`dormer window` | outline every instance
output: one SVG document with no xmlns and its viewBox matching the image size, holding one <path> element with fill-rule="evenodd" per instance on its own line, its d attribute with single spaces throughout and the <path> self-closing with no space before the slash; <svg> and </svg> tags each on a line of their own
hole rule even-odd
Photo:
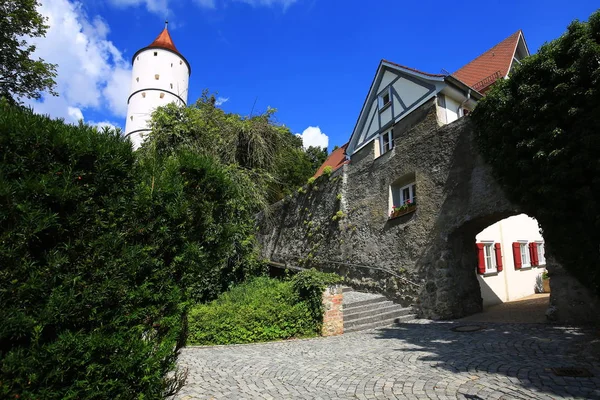
<svg viewBox="0 0 600 400">
<path fill-rule="evenodd" d="M 157 56 L 159 54 L 156 52 L 154 52 L 154 56 Z"/>
<path fill-rule="evenodd" d="M 386 108 L 391 104 L 391 89 L 389 86 L 385 91 L 378 96 L 378 102 L 379 110 L 382 111 Z"/>
</svg>

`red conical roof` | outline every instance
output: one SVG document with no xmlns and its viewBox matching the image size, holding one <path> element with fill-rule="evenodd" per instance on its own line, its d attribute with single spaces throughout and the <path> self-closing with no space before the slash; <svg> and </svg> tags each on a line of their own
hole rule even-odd
<svg viewBox="0 0 600 400">
<path fill-rule="evenodd" d="M 186 64 L 188 68 L 189 73 L 191 76 L 191 67 L 189 63 L 183 55 L 179 52 L 175 46 L 167 28 L 167 22 L 164 29 L 158 36 L 150 45 L 139 50 L 133 55 L 132 60 L 132 65 L 138 55 L 138 54 L 146 50 L 153 49 L 163 49 L 174 53 L 181 57 Z"/>
<path fill-rule="evenodd" d="M 170 50 L 180 55 L 181 55 L 175 46 L 166 26 L 163 30 L 159 35 L 148 47 L 151 48 L 161 48 L 165 49 Z"/>
</svg>

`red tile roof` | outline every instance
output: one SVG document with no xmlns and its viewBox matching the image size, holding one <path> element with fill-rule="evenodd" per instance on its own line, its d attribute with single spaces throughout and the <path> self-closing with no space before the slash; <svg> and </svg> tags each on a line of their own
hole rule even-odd
<svg viewBox="0 0 600 400">
<path fill-rule="evenodd" d="M 331 166 L 334 171 L 342 166 L 347 163 L 345 155 L 345 151 L 349 143 L 346 143 L 341 147 L 333 151 L 325 161 L 318 169 L 314 176 L 316 178 L 322 175 L 323 171 L 327 166 Z"/>
<path fill-rule="evenodd" d="M 180 55 L 179 51 L 177 50 L 169 33 L 167 28 L 165 27 L 163 31 L 159 35 L 147 48 L 161 48 L 165 49 L 170 50 Z"/>
<path fill-rule="evenodd" d="M 413 72 L 414 72 L 428 76 L 435 77 L 444 77 L 447 75 L 439 74 L 433 74 L 425 72 L 412 68 L 396 63 L 383 59 L 382 62 L 388 63 L 401 68 L 409 70 Z"/>
<path fill-rule="evenodd" d="M 484 92 L 492 84 L 498 79 L 506 76 L 509 71 L 522 31 L 519 30 L 478 57 L 458 70 L 452 75 L 480 92 Z"/>
</svg>

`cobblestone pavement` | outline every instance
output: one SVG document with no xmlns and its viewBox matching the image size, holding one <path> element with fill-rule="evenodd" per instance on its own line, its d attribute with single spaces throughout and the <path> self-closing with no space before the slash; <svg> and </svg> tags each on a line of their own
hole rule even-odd
<svg viewBox="0 0 600 400">
<path fill-rule="evenodd" d="M 455 332 L 450 329 L 474 322 L 431 322 L 422 320 L 390 328 L 353 333 L 337 337 L 249 345 L 185 348 L 180 358 L 180 365 L 189 369 L 188 381 L 176 399 L 481 399 L 545 399 L 568 398 L 600 399 L 600 361 L 591 348 L 600 342 L 599 330 L 590 328 L 569 328 L 538 324 L 522 324 L 486 323 L 483 330 L 472 332 Z M 585 378 L 561 377 L 554 375 L 550 368 L 583 367 L 595 376 Z"/>
</svg>

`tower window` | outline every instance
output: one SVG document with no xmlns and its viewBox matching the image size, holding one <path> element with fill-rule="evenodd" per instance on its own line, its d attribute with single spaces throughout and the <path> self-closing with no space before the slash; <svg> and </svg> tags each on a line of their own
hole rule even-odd
<svg viewBox="0 0 600 400">
<path fill-rule="evenodd" d="M 130 116 L 130 120 L 133 121 L 133 116 Z"/>
<path fill-rule="evenodd" d="M 171 63 L 171 67 L 173 67 L 173 63 Z"/>
<path fill-rule="evenodd" d="M 145 98 L 146 97 L 146 93 L 144 92 L 142 92 L 142 97 Z"/>
<path fill-rule="evenodd" d="M 180 65 L 184 64 L 183 63 L 182 59 L 181 61 L 180 59 Z"/>
<path fill-rule="evenodd" d="M 154 52 L 154 56 L 157 56 L 159 54 L 156 52 Z"/>
<path fill-rule="evenodd" d="M 155 74 L 155 80 L 159 80 L 159 74 Z"/>
<path fill-rule="evenodd" d="M 161 99 L 164 98 L 164 93 L 160 93 L 160 97 Z"/>
<path fill-rule="evenodd" d="M 136 77 L 136 82 L 139 82 L 139 77 Z"/>
<path fill-rule="evenodd" d="M 173 85 L 171 82 L 170 87 L 172 89 L 173 89 Z"/>
<path fill-rule="evenodd" d="M 137 61 L 139 61 L 139 56 L 137 56 Z"/>
</svg>

